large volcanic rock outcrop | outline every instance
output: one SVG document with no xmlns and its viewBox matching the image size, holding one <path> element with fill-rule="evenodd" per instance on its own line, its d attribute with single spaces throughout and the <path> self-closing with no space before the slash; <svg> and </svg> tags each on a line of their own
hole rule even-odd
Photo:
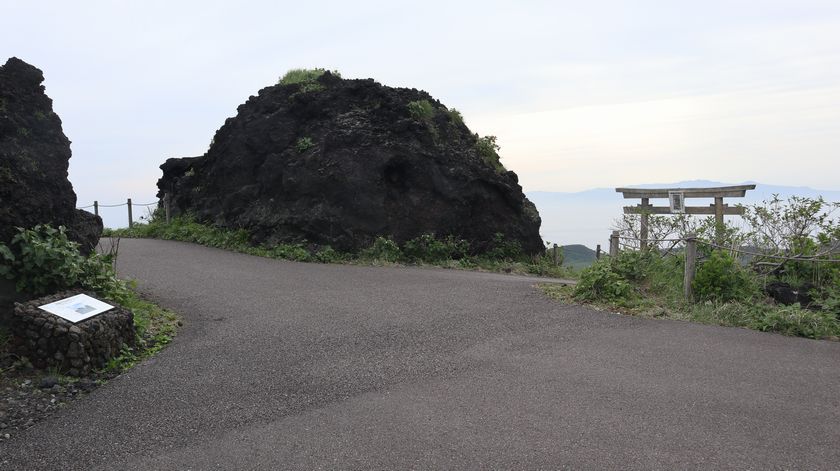
<svg viewBox="0 0 840 471">
<path fill-rule="evenodd" d="M 63 132 L 60 118 L 53 112 L 51 99 L 45 94 L 42 71 L 13 56 L 0 69 L 0 242 L 8 243 L 16 232 L 15 227 L 29 228 L 38 224 L 65 225 L 70 238 L 80 243 L 83 252 L 90 252 L 97 243 L 102 231 L 101 218 L 75 208 L 76 196 L 68 177 L 68 166 L 71 155 L 70 142 Z"/>
<path fill-rule="evenodd" d="M 494 165 L 476 135 L 472 134 L 455 111 L 451 111 L 421 90 L 385 87 L 372 80 L 345 80 L 326 72 L 313 83 L 269 86 L 240 106 L 236 118 L 229 118 L 216 134 L 207 153 L 202 157 L 169 159 L 162 166 L 163 176 L 158 183 L 160 197 L 169 192 L 174 214 L 189 213 L 201 221 L 229 228 L 246 228 L 258 243 L 307 241 L 353 251 L 370 245 L 377 236 L 390 236 L 400 243 L 429 232 L 441 237 L 451 235 L 467 239 L 476 253 L 491 249 L 495 234 L 502 233 L 506 239 L 518 241 L 527 253 L 538 253 L 544 249 L 539 233 L 540 219 L 534 205 L 526 199 L 514 173 Z"/>
</svg>

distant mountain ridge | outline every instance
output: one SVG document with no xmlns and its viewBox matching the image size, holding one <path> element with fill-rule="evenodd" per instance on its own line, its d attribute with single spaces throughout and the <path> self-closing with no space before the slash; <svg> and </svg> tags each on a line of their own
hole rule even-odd
<svg viewBox="0 0 840 471">
<path fill-rule="evenodd" d="M 626 200 L 612 188 L 596 188 L 577 192 L 552 192 L 540 191 L 526 192 L 526 196 L 536 205 L 542 219 L 541 235 L 545 241 L 562 245 L 582 244 L 592 249 L 597 244 L 607 247 L 609 234 L 614 221 L 622 216 L 622 207 L 638 203 L 633 200 Z M 673 183 L 661 183 L 624 185 L 631 188 L 700 188 L 752 184 L 756 184 L 756 189 L 748 191 L 745 198 L 726 198 L 726 204 L 758 204 L 770 199 L 776 194 L 783 199 L 793 196 L 815 198 L 821 196 L 827 201 L 840 202 L 840 190 L 820 190 L 802 186 L 791 186 L 764 184 L 759 182 L 728 183 L 705 180 L 692 180 Z M 705 199 L 692 200 L 692 204 L 707 204 Z M 708 205 L 713 202 L 709 198 Z"/>
</svg>

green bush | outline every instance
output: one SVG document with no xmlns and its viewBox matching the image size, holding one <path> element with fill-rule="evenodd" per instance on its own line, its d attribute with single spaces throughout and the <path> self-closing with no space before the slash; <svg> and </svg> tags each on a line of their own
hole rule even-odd
<svg viewBox="0 0 840 471">
<path fill-rule="evenodd" d="M 739 265 L 737 261 L 725 251 L 716 250 L 711 253 L 709 258 L 698 267 L 693 285 L 693 290 L 698 300 L 712 300 L 724 302 L 734 300 L 748 300 L 757 294 L 757 287 L 751 275 Z"/>
<path fill-rule="evenodd" d="M 830 313 L 822 311 L 814 311 L 801 308 L 797 305 L 781 306 L 766 310 L 756 321 L 753 328 L 764 331 L 778 332 L 786 335 L 799 336 L 818 339 L 827 337 L 840 335 L 840 323 L 836 317 Z"/>
<path fill-rule="evenodd" d="M 407 104 L 409 114 L 415 119 L 419 121 L 427 121 L 434 117 L 435 109 L 431 103 L 427 100 L 423 99 L 423 100 L 412 101 Z"/>
<path fill-rule="evenodd" d="M 389 238 L 379 236 L 376 238 L 373 244 L 368 248 L 361 251 L 360 256 L 367 259 L 396 263 L 401 259 L 403 255 L 401 250 L 396 242 Z"/>
<path fill-rule="evenodd" d="M 320 76 L 327 72 L 327 69 L 322 68 L 306 69 L 298 68 L 296 69 L 291 69 L 287 72 L 279 79 L 278 84 L 282 85 L 286 85 L 315 82 Z M 329 72 L 335 76 L 340 78 L 341 74 L 337 71 L 334 70 Z"/>
<path fill-rule="evenodd" d="M 343 260 L 342 254 L 337 251 L 330 246 L 325 246 L 316 252 L 315 256 L 315 260 L 322 263 L 332 263 L 339 262 Z"/>
<path fill-rule="evenodd" d="M 312 261 L 313 258 L 309 251 L 305 248 L 303 244 L 298 243 L 296 244 L 278 244 L 269 250 L 269 255 L 274 258 L 304 262 Z"/>
<path fill-rule="evenodd" d="M 314 141 L 309 137 L 300 137 L 296 142 L 295 147 L 298 153 L 302 153 L 308 150 L 314 146 Z"/>
<path fill-rule="evenodd" d="M 492 241 L 491 248 L 487 251 L 485 255 L 487 258 L 499 260 L 519 260 L 524 258 L 523 250 L 519 241 L 507 239 L 503 233 L 495 233 Z"/>
<path fill-rule="evenodd" d="M 464 258 L 467 254 L 469 249 L 469 243 L 465 240 L 449 236 L 443 239 L 438 239 L 432 234 L 425 234 L 404 243 L 402 251 L 405 257 L 411 262 L 439 263 L 448 260 L 456 260 Z"/>
<path fill-rule="evenodd" d="M 639 283 L 647 278 L 654 258 L 662 258 L 653 254 L 649 251 L 623 251 L 611 260 L 612 269 L 623 278 L 634 283 Z"/>
<path fill-rule="evenodd" d="M 31 229 L 18 228 L 18 232 L 12 239 L 9 246 L 0 243 L 0 274 L 15 281 L 17 291 L 37 295 L 48 294 L 77 285 L 85 271 L 85 258 L 79 252 L 78 244 L 69 240 L 63 226 L 56 229 L 46 225 L 38 225 Z"/>
<path fill-rule="evenodd" d="M 476 134 L 476 142 L 475 146 L 476 150 L 486 163 L 493 167 L 497 172 L 501 173 L 506 171 L 505 167 L 501 164 L 498 150 L 500 150 L 500 146 L 496 144 L 497 137 L 492 135 L 488 136 L 480 137 Z"/>
<path fill-rule="evenodd" d="M 447 112 L 450 118 L 450 121 L 455 124 L 459 125 L 463 125 L 464 123 L 463 117 L 461 113 L 456 109 L 453 108 L 447 111 Z"/>
<path fill-rule="evenodd" d="M 597 301 L 618 302 L 627 301 L 633 297 L 634 291 L 629 281 L 613 270 L 613 266 L 609 259 L 603 258 L 581 272 L 580 278 L 574 290 L 573 295 L 576 299 L 583 301 Z"/>
<path fill-rule="evenodd" d="M 124 301 L 129 294 L 126 283 L 118 279 L 113 269 L 113 255 L 92 254 L 86 257 L 79 252 L 79 245 L 68 239 L 63 225 L 56 229 L 47 225 L 38 225 L 30 229 L 18 228 L 18 232 L 11 241 L 11 247 L 0 243 L 0 275 L 15 281 L 17 291 L 37 296 L 44 295 L 76 287 L 94 291 L 103 296 L 118 302 Z"/>
</svg>

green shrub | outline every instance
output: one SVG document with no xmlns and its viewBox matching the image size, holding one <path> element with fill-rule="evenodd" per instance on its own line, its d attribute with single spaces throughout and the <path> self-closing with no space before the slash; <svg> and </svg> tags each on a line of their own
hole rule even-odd
<svg viewBox="0 0 840 471">
<path fill-rule="evenodd" d="M 602 258 L 581 272 L 580 278 L 573 293 L 574 298 L 583 301 L 601 301 L 616 302 L 627 301 L 633 297 L 634 291 L 629 281 L 614 271 L 610 259 Z"/>
<path fill-rule="evenodd" d="M 661 258 L 648 251 L 634 251 L 628 250 L 620 252 L 616 257 L 611 259 L 612 270 L 623 278 L 634 283 L 639 283 L 647 278 L 650 268 L 654 258 Z"/>
<path fill-rule="evenodd" d="M 69 240 L 63 226 L 56 229 L 46 225 L 38 225 L 31 229 L 18 228 L 18 232 L 12 239 L 9 246 L 0 243 L 0 275 L 16 281 L 16 290 L 36 295 L 49 294 L 78 284 L 84 272 L 85 259 L 79 252 L 78 244 Z"/>
<path fill-rule="evenodd" d="M 724 302 L 734 300 L 747 300 L 757 294 L 757 288 L 750 274 L 743 269 L 734 258 L 724 251 L 718 250 L 712 252 L 709 258 L 698 267 L 693 286 L 694 293 L 698 300 L 712 300 Z"/>
<path fill-rule="evenodd" d="M 295 147 L 298 152 L 302 153 L 308 150 L 314 146 L 314 141 L 309 137 L 300 137 L 296 142 Z"/>
<path fill-rule="evenodd" d="M 423 100 L 412 101 L 407 104 L 408 111 L 412 118 L 419 121 L 427 121 L 434 117 L 435 109 L 431 103 L 427 100 L 423 99 Z"/>
<path fill-rule="evenodd" d="M 15 281 L 17 291 L 39 296 L 76 287 L 94 291 L 100 295 L 118 302 L 123 302 L 130 293 L 126 283 L 118 279 L 113 269 L 113 255 L 103 255 L 94 253 L 86 257 L 80 253 L 78 244 L 69 240 L 63 226 L 56 229 L 46 225 L 38 225 L 30 229 L 18 228 L 18 232 L 11 241 L 11 247 L 0 243 L 0 275 Z"/>
<path fill-rule="evenodd" d="M 443 239 L 438 239 L 432 234 L 425 234 L 404 243 L 402 251 L 405 257 L 411 262 L 439 263 L 448 260 L 456 260 L 464 258 L 467 254 L 469 249 L 469 243 L 465 240 L 456 238 L 451 235 Z"/>
<path fill-rule="evenodd" d="M 447 113 L 449 116 L 451 122 L 458 125 L 463 125 L 464 123 L 463 117 L 461 113 L 456 109 L 453 108 L 447 111 Z"/>
<path fill-rule="evenodd" d="M 836 317 L 830 313 L 822 311 L 814 311 L 800 308 L 797 304 L 790 306 L 781 306 L 769 309 L 756 320 L 753 328 L 760 330 L 777 332 L 787 335 L 799 336 L 818 339 L 827 337 L 840 335 L 840 323 Z"/>
<path fill-rule="evenodd" d="M 397 243 L 391 239 L 381 236 L 376 238 L 372 245 L 368 248 L 360 252 L 360 256 L 367 259 L 390 262 L 398 262 L 402 257 L 402 253 Z"/>
<path fill-rule="evenodd" d="M 343 260 L 343 256 L 337 251 L 330 246 L 325 246 L 316 252 L 315 256 L 315 260 L 322 263 L 332 263 L 339 262 Z"/>
<path fill-rule="evenodd" d="M 488 136 L 480 137 L 476 134 L 476 142 L 475 147 L 477 152 L 484 160 L 487 163 L 494 168 L 497 172 L 501 173 L 506 171 L 505 167 L 501 164 L 498 150 L 500 150 L 500 146 L 496 144 L 497 137 L 492 135 Z"/>
<path fill-rule="evenodd" d="M 486 252 L 485 256 L 492 259 L 501 260 L 518 260 L 524 258 L 523 250 L 519 241 L 507 239 L 503 233 L 495 233 L 490 249 Z"/>
<path fill-rule="evenodd" d="M 302 244 L 298 243 L 296 244 L 278 244 L 269 250 L 269 255 L 274 258 L 304 262 L 310 262 L 313 258 L 309 251 Z"/>
<path fill-rule="evenodd" d="M 291 69 L 287 72 L 279 79 L 278 84 L 282 85 L 286 85 L 315 82 L 320 76 L 327 72 L 327 69 L 322 68 L 306 69 L 299 68 L 297 69 Z M 337 71 L 334 70 L 330 71 L 331 75 L 341 78 L 341 74 Z"/>
</svg>

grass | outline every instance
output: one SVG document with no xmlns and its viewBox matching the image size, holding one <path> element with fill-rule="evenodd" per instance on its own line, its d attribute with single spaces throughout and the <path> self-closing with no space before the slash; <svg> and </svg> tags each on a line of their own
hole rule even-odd
<svg viewBox="0 0 840 471">
<path fill-rule="evenodd" d="M 636 252 L 626 252 L 613 261 L 603 258 L 581 273 L 579 282 L 575 287 L 556 284 L 539 284 L 539 288 L 549 297 L 567 303 L 582 303 L 600 310 L 606 310 L 646 318 L 662 318 L 695 322 L 703 324 L 737 327 L 815 339 L 840 340 L 840 321 L 834 312 L 801 308 L 798 304 L 789 306 L 777 305 L 756 290 L 737 299 L 720 298 L 689 302 L 684 299 L 682 284 L 683 260 L 678 257 L 664 257 L 640 255 Z M 604 285 L 614 288 L 620 284 L 623 289 L 598 291 L 599 284 L 602 280 Z"/>
<path fill-rule="evenodd" d="M 121 237 L 152 238 L 183 241 L 258 256 L 302 262 L 352 264 L 378 266 L 389 265 L 402 266 L 407 265 L 534 275 L 547 277 L 568 278 L 576 276 L 575 272 L 561 265 L 555 267 L 550 256 L 533 258 L 522 255 L 518 245 L 497 234 L 494 249 L 485 254 L 470 256 L 468 242 L 451 237 L 439 238 L 426 234 L 400 245 L 387 237 L 379 237 L 367 248 L 355 253 L 340 252 L 329 246 L 318 246 L 304 242 L 279 244 L 269 246 L 252 244 L 248 233 L 245 229 L 231 230 L 201 224 L 187 217 L 177 217 L 167 224 L 156 218 L 146 224 L 136 224 L 130 229 L 106 229 L 102 237 Z"/>
</svg>

